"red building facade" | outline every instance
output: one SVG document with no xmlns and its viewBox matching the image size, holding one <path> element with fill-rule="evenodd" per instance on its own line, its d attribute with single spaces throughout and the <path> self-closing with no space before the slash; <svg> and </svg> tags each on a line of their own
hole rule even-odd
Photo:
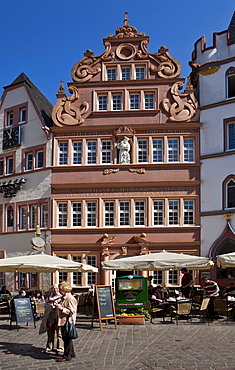
<svg viewBox="0 0 235 370">
<path fill-rule="evenodd" d="M 54 124 L 52 129 L 54 138 L 54 148 L 52 174 L 52 210 L 53 216 L 51 234 L 52 252 L 59 256 L 100 266 L 100 261 L 154 252 L 164 250 L 199 255 L 200 249 L 199 192 L 200 181 L 199 136 L 200 124 L 198 120 L 197 102 L 194 97 L 194 91 L 189 81 L 185 90 L 180 92 L 184 84 L 184 79 L 179 78 L 181 67 L 163 45 L 155 54 L 147 50 L 149 37 L 130 26 L 126 17 L 123 26 L 117 29 L 115 35 L 109 35 L 104 40 L 105 51 L 96 57 L 90 49 L 86 51 L 83 58 L 71 69 L 72 82 L 67 85 L 71 96 L 67 97 L 62 82 L 57 95 L 58 99 L 52 113 Z M 112 277 L 110 272 L 100 270 L 98 275 L 77 273 L 66 276 L 60 276 L 59 279 L 67 278 L 75 286 L 84 288 L 94 284 L 110 284 Z M 170 272 L 167 276 L 168 285 L 178 283 L 178 272 Z M 156 272 L 154 278 L 156 283 L 161 283 L 162 275 Z"/>
</svg>

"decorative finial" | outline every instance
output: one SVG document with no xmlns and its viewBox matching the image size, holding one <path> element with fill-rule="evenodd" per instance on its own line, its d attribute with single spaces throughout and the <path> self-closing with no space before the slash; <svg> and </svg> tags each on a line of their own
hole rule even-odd
<svg viewBox="0 0 235 370">
<path fill-rule="evenodd" d="M 38 236 L 42 235 L 41 234 L 40 226 L 38 225 L 36 225 L 35 235 L 36 234 Z"/>
<path fill-rule="evenodd" d="M 124 26 L 129 26 L 128 13 L 129 12 L 125 12 Z"/>
</svg>

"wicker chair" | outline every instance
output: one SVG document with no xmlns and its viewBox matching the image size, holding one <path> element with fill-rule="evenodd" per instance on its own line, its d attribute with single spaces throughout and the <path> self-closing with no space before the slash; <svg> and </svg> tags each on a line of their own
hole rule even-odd
<svg viewBox="0 0 235 370">
<path fill-rule="evenodd" d="M 179 316 L 188 317 L 185 319 L 189 320 L 189 317 L 192 323 L 192 302 L 182 302 L 178 301 L 176 305 L 176 308 L 172 310 L 172 315 L 174 314 L 176 317 L 176 323 L 178 326 L 178 318 Z"/>
<path fill-rule="evenodd" d="M 226 299 L 218 298 L 217 298 L 213 300 L 214 310 L 215 314 L 217 313 L 218 315 L 224 313 L 225 313 L 227 318 L 227 323 L 228 321 L 229 314 L 233 309 L 233 307 L 230 307 Z"/>
</svg>

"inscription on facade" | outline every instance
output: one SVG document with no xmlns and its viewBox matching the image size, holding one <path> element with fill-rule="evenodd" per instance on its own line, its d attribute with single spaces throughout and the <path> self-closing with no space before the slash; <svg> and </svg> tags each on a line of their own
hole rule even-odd
<svg viewBox="0 0 235 370">
<path fill-rule="evenodd" d="M 196 187 L 152 187 L 150 188 L 111 188 L 107 189 L 103 188 L 91 189 L 54 189 L 52 194 L 63 194 L 67 197 L 88 197 L 92 194 L 96 194 L 98 196 L 103 197 L 112 195 L 116 197 L 121 196 L 156 196 L 183 195 L 196 194 Z"/>
</svg>

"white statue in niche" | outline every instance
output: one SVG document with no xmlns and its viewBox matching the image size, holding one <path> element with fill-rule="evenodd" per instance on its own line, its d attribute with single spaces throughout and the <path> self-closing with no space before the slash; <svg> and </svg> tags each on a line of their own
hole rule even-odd
<svg viewBox="0 0 235 370">
<path fill-rule="evenodd" d="M 123 139 L 119 144 L 118 142 L 117 147 L 119 150 L 119 163 L 122 164 L 126 164 L 130 163 L 130 145 L 129 140 L 131 140 L 127 137 L 125 135 Z"/>
</svg>

